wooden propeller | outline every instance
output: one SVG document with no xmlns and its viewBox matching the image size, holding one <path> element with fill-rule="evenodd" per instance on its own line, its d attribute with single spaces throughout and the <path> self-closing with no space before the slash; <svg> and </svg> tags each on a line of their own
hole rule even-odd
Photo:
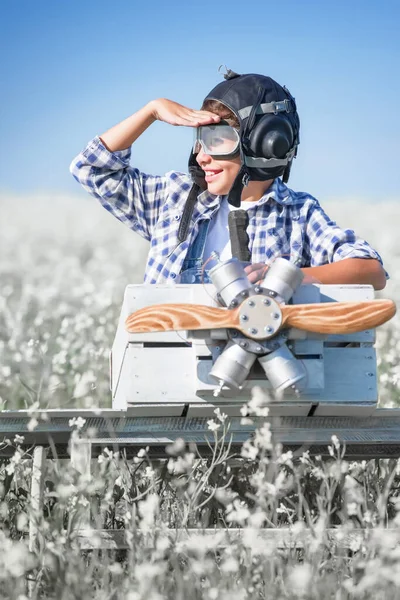
<svg viewBox="0 0 400 600">
<path fill-rule="evenodd" d="M 384 323 L 394 316 L 397 308 L 392 300 L 372 300 L 361 302 L 333 302 L 317 304 L 291 305 L 279 306 L 282 313 L 282 322 L 279 329 L 291 327 L 323 334 L 341 334 L 352 333 L 376 327 Z M 150 306 L 139 310 L 131 314 L 126 320 L 126 330 L 132 333 L 141 333 L 180 330 L 199 330 L 225 328 L 237 329 L 248 337 L 252 337 L 245 324 L 240 321 L 240 307 L 233 309 L 229 309 L 182 303 L 183 304 L 163 304 Z M 266 334 L 265 339 L 272 336 Z"/>
</svg>

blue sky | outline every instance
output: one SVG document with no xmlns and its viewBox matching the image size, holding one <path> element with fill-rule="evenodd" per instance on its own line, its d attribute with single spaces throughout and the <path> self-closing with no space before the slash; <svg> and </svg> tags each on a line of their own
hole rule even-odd
<svg viewBox="0 0 400 600">
<path fill-rule="evenodd" d="M 90 139 L 126 117 L 154 98 L 166 97 L 192 107 L 199 107 L 205 94 L 222 78 L 217 69 L 222 63 L 240 73 L 255 72 L 269 75 L 288 87 L 296 98 L 301 120 L 301 143 L 290 181 L 292 188 L 309 192 L 319 198 L 362 197 L 373 201 L 399 197 L 400 172 L 398 154 L 400 123 L 398 104 L 400 93 L 400 0 L 344 0 L 328 1 L 303 0 L 232 2 L 203 1 L 190 4 L 188 0 L 141 2 L 136 0 L 58 1 L 7 0 L 2 3 L 1 67 L 2 93 L 0 97 L 1 122 L 0 190 L 19 192 L 49 191 L 83 193 L 69 173 L 69 163 Z M 191 130 L 155 123 L 135 144 L 132 163 L 147 173 L 160 174 L 172 169 L 185 170 L 192 137 Z"/>
</svg>

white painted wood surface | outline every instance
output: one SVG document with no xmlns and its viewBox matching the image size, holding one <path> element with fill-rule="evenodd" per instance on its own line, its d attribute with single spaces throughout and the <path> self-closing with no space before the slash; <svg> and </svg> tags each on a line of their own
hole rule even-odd
<svg viewBox="0 0 400 600">
<path fill-rule="evenodd" d="M 196 415 L 211 414 L 216 404 L 213 395 L 217 385 L 209 376 L 218 346 L 222 352 L 225 341 L 215 339 L 221 332 L 163 332 L 144 334 L 130 334 L 125 331 L 124 322 L 128 315 L 142 307 L 167 302 L 179 303 L 188 302 L 216 306 L 215 291 L 213 285 L 129 285 L 126 289 L 117 331 L 111 354 L 113 408 L 123 410 L 133 405 L 140 405 L 144 414 L 146 404 L 159 405 L 168 404 L 172 415 L 182 414 L 186 404 L 187 414 Z M 292 330 L 289 334 L 289 343 L 296 357 L 302 360 L 308 374 L 308 385 L 299 398 L 287 392 L 282 401 L 274 403 L 273 412 L 277 415 L 306 415 L 310 411 L 321 416 L 344 414 L 370 414 L 378 401 L 376 357 L 374 346 L 375 330 L 340 336 L 325 336 Z M 334 301 L 360 301 L 374 299 L 373 286 L 341 285 L 321 285 L 313 284 L 300 287 L 293 297 L 293 303 L 329 302 Z M 267 390 L 271 389 L 268 381 L 263 374 L 258 377 L 253 375 L 238 392 L 226 391 L 218 400 L 236 415 L 235 405 L 241 405 L 250 398 L 252 388 L 257 385 Z M 357 347 L 344 347 L 350 344 Z"/>
</svg>

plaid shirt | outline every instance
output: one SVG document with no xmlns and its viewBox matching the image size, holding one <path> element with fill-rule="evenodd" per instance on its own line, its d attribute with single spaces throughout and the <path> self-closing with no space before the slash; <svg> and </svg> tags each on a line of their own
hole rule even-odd
<svg viewBox="0 0 400 600">
<path fill-rule="evenodd" d="M 178 277 L 189 247 L 196 237 L 200 221 L 212 218 L 218 211 L 222 197 L 211 195 L 206 191 L 199 194 L 186 241 L 179 243 L 177 236 L 183 209 L 192 185 L 189 175 L 173 171 L 161 176 L 153 176 L 145 174 L 130 166 L 131 149 L 113 152 L 107 150 L 97 136 L 87 146 L 71 163 L 70 170 L 76 180 L 110 212 L 127 226 L 150 242 L 150 247 L 144 281 L 148 283 L 172 283 Z M 306 193 L 295 192 L 287 187 L 280 179 L 276 179 L 263 197 L 248 210 L 249 218 L 248 234 L 253 263 L 271 263 L 277 256 L 285 256 L 300 267 L 310 267 L 335 262 L 345 258 L 373 258 L 382 261 L 378 253 L 366 242 L 349 229 L 342 229 L 326 215 L 316 199 Z"/>
</svg>

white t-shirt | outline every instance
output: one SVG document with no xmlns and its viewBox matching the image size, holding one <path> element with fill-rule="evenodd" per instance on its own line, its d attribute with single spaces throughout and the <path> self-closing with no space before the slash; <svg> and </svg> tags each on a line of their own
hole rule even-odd
<svg viewBox="0 0 400 600">
<path fill-rule="evenodd" d="M 212 252 L 212 251 L 216 251 L 219 255 L 222 262 L 232 257 L 228 223 L 228 215 L 231 210 L 238 210 L 229 203 L 227 198 L 224 198 L 218 211 L 211 220 L 208 230 L 207 235 L 204 252 L 204 261 L 206 261 Z M 257 205 L 257 202 L 246 202 L 242 201 L 240 208 L 246 210 Z"/>
</svg>

